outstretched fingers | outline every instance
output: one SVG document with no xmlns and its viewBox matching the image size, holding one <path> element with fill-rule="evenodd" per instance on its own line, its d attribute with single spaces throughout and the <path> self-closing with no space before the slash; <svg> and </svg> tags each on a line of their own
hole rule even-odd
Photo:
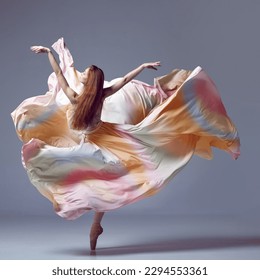
<svg viewBox="0 0 260 280">
<path fill-rule="evenodd" d="M 33 51 L 35 53 L 45 53 L 49 51 L 49 49 L 45 47 L 41 46 L 32 46 L 30 47 L 31 51 Z"/>
<path fill-rule="evenodd" d="M 145 63 L 144 66 L 145 68 L 157 70 L 157 67 L 161 66 L 161 65 L 160 61 L 155 62 Z"/>
</svg>

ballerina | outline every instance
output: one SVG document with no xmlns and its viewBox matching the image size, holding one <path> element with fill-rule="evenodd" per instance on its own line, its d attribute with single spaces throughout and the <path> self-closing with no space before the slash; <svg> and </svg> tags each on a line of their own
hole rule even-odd
<svg viewBox="0 0 260 280">
<path fill-rule="evenodd" d="M 95 251 L 98 237 L 103 231 L 101 222 L 105 212 L 124 206 L 155 194 L 179 172 L 189 161 L 194 153 L 208 159 L 212 158 L 211 145 L 226 151 L 236 160 L 239 155 L 239 138 L 236 128 L 228 116 L 213 82 L 201 68 L 197 67 L 194 71 L 176 70 L 165 76 L 156 79 L 154 87 L 133 79 L 145 69 L 157 69 L 161 62 L 144 63 L 121 78 L 117 79 L 109 85 L 104 86 L 104 72 L 94 64 L 80 73 L 73 66 L 73 60 L 63 41 L 59 40 L 53 46 L 60 55 L 61 64 L 59 65 L 50 49 L 42 46 L 30 47 L 33 52 L 47 54 L 55 76 L 51 75 L 49 79 L 50 91 L 45 95 L 25 100 L 12 114 L 18 136 L 24 143 L 22 150 L 22 160 L 31 181 L 41 193 L 51 201 L 57 214 L 68 219 L 74 219 L 92 209 L 95 213 L 90 232 L 90 248 Z M 112 118 L 118 109 L 120 113 L 117 119 Z M 64 94 L 67 98 L 64 102 Z M 124 100 L 119 99 L 123 96 Z"/>
</svg>

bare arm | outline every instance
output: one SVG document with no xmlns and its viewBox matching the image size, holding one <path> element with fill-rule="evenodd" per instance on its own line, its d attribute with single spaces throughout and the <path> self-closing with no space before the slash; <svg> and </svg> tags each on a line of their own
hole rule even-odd
<svg viewBox="0 0 260 280">
<path fill-rule="evenodd" d="M 53 70 L 57 76 L 58 82 L 64 92 L 69 99 L 72 104 L 74 104 L 76 101 L 77 93 L 69 87 L 69 85 L 66 79 L 63 74 L 61 69 L 55 58 L 50 49 L 42 46 L 32 46 L 31 49 L 33 52 L 38 53 L 47 53 L 48 55 L 49 61 Z"/>
<path fill-rule="evenodd" d="M 111 86 L 105 89 L 104 88 L 104 92 L 105 98 L 115 93 L 116 92 L 133 79 L 146 68 L 157 70 L 156 66 L 160 66 L 160 62 L 154 62 L 150 63 L 145 63 L 141 65 L 127 74 L 121 79 Z"/>
</svg>

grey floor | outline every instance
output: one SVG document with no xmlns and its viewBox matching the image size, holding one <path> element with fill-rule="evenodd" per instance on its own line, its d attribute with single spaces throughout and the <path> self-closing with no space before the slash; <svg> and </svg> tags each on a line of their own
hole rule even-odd
<svg viewBox="0 0 260 280">
<path fill-rule="evenodd" d="M 147 215 L 143 216 L 137 215 L 121 215 L 109 213 L 103 220 L 104 232 L 98 242 L 98 248 L 95 255 L 89 252 L 88 233 L 92 216 L 88 214 L 75 221 L 67 221 L 55 216 L 49 217 L 36 216 L 16 217 L 0 217 L 0 259 L 12 260 L 29 259 L 43 260 L 68 259 L 82 260 L 89 259 L 129 259 L 133 260 L 140 259 L 156 259 L 160 260 L 167 259 L 191 260 L 202 259 L 234 260 L 245 259 L 260 259 L 260 223 L 247 218 L 235 217 L 176 216 L 164 215 Z"/>
</svg>

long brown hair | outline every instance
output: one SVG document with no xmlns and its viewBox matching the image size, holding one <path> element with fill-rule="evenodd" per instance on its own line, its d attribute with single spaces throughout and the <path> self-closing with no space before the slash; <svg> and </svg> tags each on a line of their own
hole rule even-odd
<svg viewBox="0 0 260 280">
<path fill-rule="evenodd" d="M 103 94 L 104 74 L 102 70 L 94 65 L 90 65 L 86 83 L 82 92 L 77 99 L 77 103 L 75 105 L 75 110 L 74 115 L 72 121 L 72 128 L 79 130 L 86 128 L 90 124 L 94 117 L 96 112 L 102 101 Z"/>
</svg>

